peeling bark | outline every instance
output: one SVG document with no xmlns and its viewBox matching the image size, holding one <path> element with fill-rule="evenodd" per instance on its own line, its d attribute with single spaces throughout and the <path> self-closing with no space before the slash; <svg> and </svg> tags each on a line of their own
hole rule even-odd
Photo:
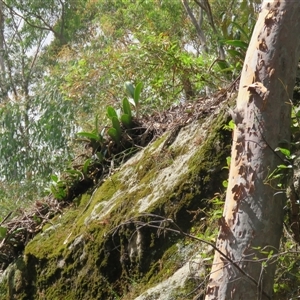
<svg viewBox="0 0 300 300">
<path fill-rule="evenodd" d="M 215 253 L 215 255 L 205 299 L 272 299 L 273 285 L 276 264 L 274 259 L 268 258 L 268 253 L 278 251 L 282 230 L 285 199 L 285 192 L 276 190 L 276 181 L 267 177 L 275 170 L 277 166 L 284 163 L 280 155 L 273 150 L 279 146 L 287 148 L 290 140 L 290 100 L 292 96 L 300 50 L 300 17 L 300 1 L 276 1 L 264 1 L 245 59 L 240 85 L 237 106 L 233 113 L 233 118 L 236 124 L 233 137 L 232 156 L 229 177 L 229 181 L 224 210 L 216 245 L 225 256 Z M 226 257 L 230 258 L 231 262 Z"/>
</svg>

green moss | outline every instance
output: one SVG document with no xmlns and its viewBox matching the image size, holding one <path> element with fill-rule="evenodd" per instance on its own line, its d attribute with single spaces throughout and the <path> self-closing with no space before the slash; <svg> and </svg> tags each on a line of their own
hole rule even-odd
<svg viewBox="0 0 300 300">
<path fill-rule="evenodd" d="M 7 277 L 3 275 L 1 276 L 3 276 L 0 281 L 0 299 L 9 299 L 8 296 L 9 298 L 8 292 L 9 288 L 8 290 L 8 284 Z"/>
<path fill-rule="evenodd" d="M 180 153 L 183 152 L 183 147 L 179 147 L 176 150 L 172 148 L 162 151 L 158 151 L 157 149 L 164 141 L 167 135 L 162 136 L 164 137 L 158 139 L 152 144 L 150 148 L 144 151 L 143 159 L 139 161 L 135 167 L 135 170 L 137 174 L 137 179 L 139 183 L 149 183 L 156 176 L 158 172 L 165 168 L 170 166 L 174 162 L 174 158 Z"/>
<path fill-rule="evenodd" d="M 167 136 L 167 134 L 165 134 L 161 137 L 160 137 L 153 142 L 150 146 L 150 150 L 154 149 L 153 150 L 159 149 L 158 148 L 165 140 Z"/>
<path fill-rule="evenodd" d="M 185 146 L 187 145 L 181 145 L 183 146 L 172 147 L 169 149 L 169 154 L 172 158 L 173 159 L 174 159 L 187 153 L 188 151 L 188 147 Z"/>
<path fill-rule="evenodd" d="M 175 244 L 173 244 L 165 251 L 161 259 L 156 263 L 152 265 L 152 267 L 147 274 L 147 278 L 149 283 L 149 286 L 159 283 L 167 278 L 174 273 L 177 269 L 181 267 L 181 260 L 179 259 L 178 246 Z"/>
<path fill-rule="evenodd" d="M 95 264 L 96 257 L 102 257 L 101 262 L 105 263 L 105 257 L 103 249 L 105 241 L 104 236 L 104 231 L 107 225 L 93 222 L 86 226 L 83 224 L 85 217 L 89 215 L 95 204 L 100 203 L 105 200 L 109 200 L 117 190 L 119 182 L 115 174 L 111 179 L 106 180 L 100 188 L 92 195 L 86 195 L 82 197 L 82 200 L 79 208 L 66 211 L 62 218 L 57 218 L 53 225 L 58 225 L 65 230 L 61 230 L 58 226 L 56 230 L 48 231 L 42 236 L 36 236 L 27 246 L 25 251 L 26 263 L 30 269 L 43 274 L 41 277 L 34 279 L 39 294 L 43 286 L 48 286 L 47 290 L 43 292 L 43 297 L 36 299 L 63 299 L 94 299 L 99 298 L 99 288 L 96 287 L 101 283 L 101 274 Z M 82 236 L 82 243 L 70 249 L 75 237 Z M 82 212 L 91 199 L 91 203 L 83 214 Z M 80 260 L 85 261 L 84 254 L 89 258 L 84 264 Z M 83 246 L 92 242 L 92 247 Z M 62 266 L 59 266 L 59 261 L 64 261 Z M 80 286 L 80 289 L 74 289 L 74 286 Z"/>
<path fill-rule="evenodd" d="M 83 207 L 87 204 L 90 199 L 91 195 L 92 194 L 86 193 L 85 194 L 78 196 L 78 206 Z"/>
<path fill-rule="evenodd" d="M 156 162 L 155 157 L 147 152 L 145 152 L 145 158 L 138 163 L 135 169 L 137 174 L 137 179 L 139 183 L 148 182 L 149 182 L 149 180 L 153 179 L 157 172 Z"/>
<path fill-rule="evenodd" d="M 56 257 L 63 254 L 65 250 L 65 246 L 63 242 L 67 239 L 68 235 L 71 233 L 73 228 L 71 224 L 73 224 L 79 211 L 78 209 L 69 209 L 64 213 L 63 218 L 57 218 L 51 221 L 53 230 L 49 228 L 41 235 L 36 236 L 33 240 L 29 242 L 25 249 L 25 255 L 32 254 L 41 259 L 51 259 L 52 257 Z M 66 230 L 61 230 L 60 228 L 64 228 Z"/>
<path fill-rule="evenodd" d="M 119 174 L 117 173 L 108 178 L 101 184 L 100 188 L 97 189 L 93 195 L 93 202 L 91 206 L 93 206 L 93 204 L 98 203 L 103 201 L 108 200 L 119 190 L 120 185 Z"/>
</svg>

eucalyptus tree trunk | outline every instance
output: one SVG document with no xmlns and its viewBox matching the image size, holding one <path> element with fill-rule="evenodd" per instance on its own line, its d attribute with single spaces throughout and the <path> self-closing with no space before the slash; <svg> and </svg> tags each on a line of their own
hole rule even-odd
<svg viewBox="0 0 300 300">
<path fill-rule="evenodd" d="M 300 50 L 300 1 L 277 1 L 263 1 L 262 8 L 246 56 L 242 73 L 236 109 L 232 113 L 236 126 L 234 130 L 229 181 L 223 216 L 219 223 L 220 229 L 216 245 L 220 252 L 216 251 L 205 299 L 272 299 L 274 277 L 276 265 L 275 257 L 270 254 L 278 252 L 282 230 L 286 192 L 278 190 L 276 179 L 270 176 L 277 166 L 285 163 L 284 159 L 278 152 L 274 151 L 277 147 L 287 148 L 290 140 L 290 126 L 291 100 Z"/>
</svg>

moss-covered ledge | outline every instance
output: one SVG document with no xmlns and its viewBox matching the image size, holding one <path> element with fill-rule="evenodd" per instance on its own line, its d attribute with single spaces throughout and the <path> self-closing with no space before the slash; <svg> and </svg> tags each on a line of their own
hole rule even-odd
<svg viewBox="0 0 300 300">
<path fill-rule="evenodd" d="M 152 286 L 173 274 L 181 265 L 176 260 L 182 260 L 178 246 L 182 241 L 180 236 L 170 232 L 156 229 L 149 226 L 140 226 L 132 220 L 146 223 L 153 220 L 150 214 L 158 215 L 173 219 L 185 232 L 200 224 L 201 214 L 195 218 L 190 212 L 209 205 L 207 200 L 213 197 L 214 193 L 222 191 L 222 181 L 227 178 L 227 172 L 223 168 L 226 163 L 226 157 L 230 155 L 231 133 L 222 128 L 229 121 L 226 109 L 220 106 L 208 117 L 181 128 L 174 142 L 167 146 L 165 141 L 172 132 L 166 134 L 134 156 L 92 193 L 82 195 L 78 206 L 69 209 L 55 219 L 27 245 L 23 256 L 0 277 L 0 299 L 133 299 Z M 194 244 L 191 249 L 199 249 Z M 195 253 L 191 250 L 189 256 Z"/>
</svg>

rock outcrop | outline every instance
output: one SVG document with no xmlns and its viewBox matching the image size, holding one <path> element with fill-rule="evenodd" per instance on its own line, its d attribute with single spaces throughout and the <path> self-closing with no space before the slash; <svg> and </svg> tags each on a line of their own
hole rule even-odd
<svg viewBox="0 0 300 300">
<path fill-rule="evenodd" d="M 66 209 L 55 217 L 26 245 L 25 250 L 5 271 L 0 278 L 0 299 L 87 299 L 101 299 L 105 300 L 126 299 L 148 300 L 153 299 L 192 299 L 201 292 L 206 273 L 203 255 L 211 250 L 208 246 L 196 240 L 185 237 L 182 232 L 196 235 L 206 230 L 209 223 L 206 212 L 215 193 L 221 193 L 225 190 L 221 183 L 227 179 L 226 157 L 230 156 L 231 132 L 223 128 L 229 121 L 226 105 L 221 104 L 212 109 L 209 114 L 185 126 L 179 126 L 168 132 L 138 153 L 110 175 L 101 185 L 82 195 L 76 201 L 79 205 Z"/>
</svg>

